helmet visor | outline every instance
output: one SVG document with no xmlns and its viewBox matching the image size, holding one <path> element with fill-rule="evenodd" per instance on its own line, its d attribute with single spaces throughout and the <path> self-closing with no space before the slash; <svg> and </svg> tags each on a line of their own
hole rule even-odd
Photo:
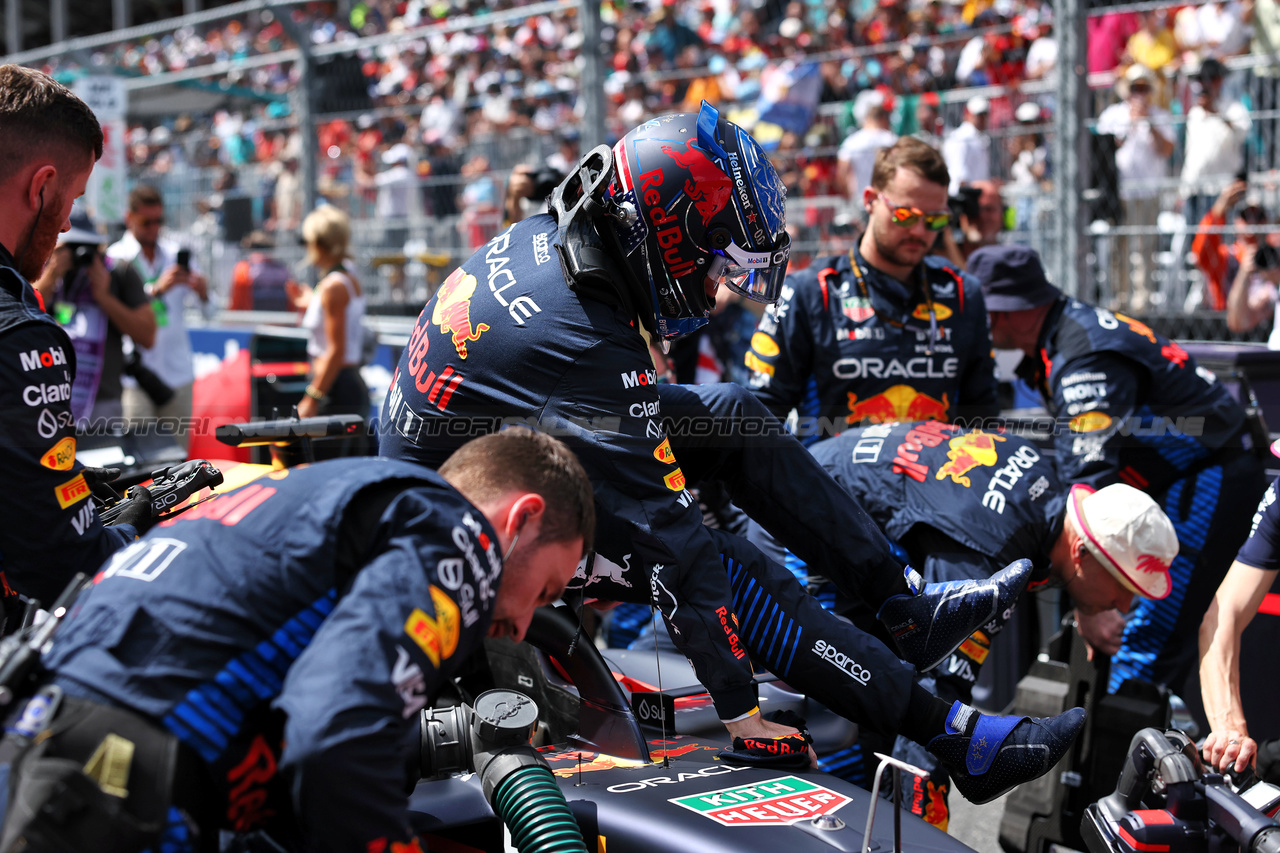
<svg viewBox="0 0 1280 853">
<path fill-rule="evenodd" d="M 753 301 L 764 303 L 776 302 L 787 272 L 790 247 L 790 237 L 784 232 L 777 250 L 770 252 L 751 252 L 731 242 L 723 251 L 716 251 L 709 275 L 739 294 Z"/>
</svg>

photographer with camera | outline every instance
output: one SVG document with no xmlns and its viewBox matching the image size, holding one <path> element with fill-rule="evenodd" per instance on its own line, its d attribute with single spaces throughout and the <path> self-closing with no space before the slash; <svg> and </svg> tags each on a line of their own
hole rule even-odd
<svg viewBox="0 0 1280 853">
<path fill-rule="evenodd" d="M 133 267 L 143 279 L 156 319 L 155 341 L 152 347 L 140 353 L 140 363 L 146 372 L 131 369 L 132 381 L 124 383 L 122 398 L 125 417 L 131 420 L 147 418 L 190 418 L 192 410 L 193 354 L 184 319 L 188 301 L 195 295 L 203 307 L 208 305 L 208 286 L 205 277 L 192 265 L 189 251 L 159 236 L 165 220 L 163 197 L 154 187 L 140 185 L 131 190 L 126 218 L 127 231 L 122 238 L 107 249 L 107 257 Z M 178 431 L 176 439 L 185 450 L 190 441 L 186 429 Z M 152 382 L 149 373 L 159 378 L 159 382 Z"/>
<path fill-rule="evenodd" d="M 121 375 L 124 368 L 123 335 L 128 335 L 137 347 L 149 349 L 155 341 L 156 319 L 139 275 L 128 265 L 105 261 L 100 249 L 102 238 L 88 214 L 77 206 L 70 216 L 71 229 L 59 235 L 58 246 L 39 278 L 33 284 L 54 317 L 69 335 L 76 355 L 77 370 L 70 404 L 77 421 L 122 418 Z"/>
<path fill-rule="evenodd" d="M 518 165 L 513 168 L 508 179 L 504 200 L 504 228 L 535 214 L 547 212 L 546 200 L 564 178 L 564 174 L 545 162 L 541 167 L 524 164 Z"/>
<path fill-rule="evenodd" d="M 103 132 L 89 108 L 63 86 L 40 72 L 14 65 L 0 66 L 0 257 L 0 485 L 0 585 L 5 609 L 11 612 L 22 594 L 51 603 L 76 572 L 93 572 L 113 552 L 151 525 L 151 505 L 144 489 L 130 499 L 119 525 L 105 529 L 89 497 L 93 484 L 106 478 L 101 470 L 87 469 L 75 460 L 76 443 L 71 401 L 78 360 L 70 338 L 45 311 L 40 294 L 28 283 L 39 276 L 55 246 L 59 232 L 68 230 L 72 201 L 83 193 L 91 171 L 102 151 Z"/>
<path fill-rule="evenodd" d="M 1210 289 L 1224 290 L 1226 284 L 1230 283 L 1227 300 L 1227 325 L 1232 332 L 1247 332 L 1257 327 L 1275 310 L 1277 303 L 1277 285 L 1280 281 L 1280 252 L 1264 239 L 1267 235 L 1245 232 L 1238 233 L 1230 246 L 1226 245 L 1221 234 L 1208 230 L 1225 226 L 1229 212 L 1245 199 L 1249 187 L 1243 174 L 1224 189 L 1200 223 L 1200 230 L 1191 246 L 1197 265 L 1204 274 Z M 1268 225 L 1270 219 L 1262 205 L 1249 203 L 1235 214 L 1234 223 L 1237 228 Z M 1280 349 L 1280 337 L 1274 329 L 1267 343 L 1270 349 Z"/>
</svg>

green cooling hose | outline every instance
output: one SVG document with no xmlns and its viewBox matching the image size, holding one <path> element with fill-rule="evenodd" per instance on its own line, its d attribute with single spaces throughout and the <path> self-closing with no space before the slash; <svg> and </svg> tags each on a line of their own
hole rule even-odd
<svg viewBox="0 0 1280 853">
<path fill-rule="evenodd" d="M 529 765 L 519 768 L 502 780 L 494 793 L 493 802 L 495 811 L 510 830 L 513 846 L 522 853 L 586 853 L 587 849 L 580 829 L 553 775 L 546 766 Z"/>
</svg>

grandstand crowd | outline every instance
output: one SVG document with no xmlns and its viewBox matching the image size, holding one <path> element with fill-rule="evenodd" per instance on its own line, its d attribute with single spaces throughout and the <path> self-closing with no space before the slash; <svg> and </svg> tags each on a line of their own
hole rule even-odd
<svg viewBox="0 0 1280 853">
<path fill-rule="evenodd" d="M 132 123 L 128 131 L 130 175 L 161 187 L 178 217 L 175 225 L 214 235 L 227 194 L 253 197 L 253 224 L 278 234 L 296 232 L 302 217 L 301 139 L 289 94 L 299 87 L 300 63 L 280 54 L 296 46 L 289 34 L 306 34 L 314 47 L 349 44 L 357 58 L 368 109 L 318 114 L 318 196 L 351 214 L 361 243 L 376 254 L 414 249 L 458 260 L 531 205 L 511 199 L 547 164 L 563 172 L 581 152 L 583 33 L 576 4 L 520 12 L 520 4 L 484 4 L 471 0 L 379 0 L 355 3 L 306 3 L 288 7 L 289 22 L 266 10 L 44 62 L 44 71 L 70 76 L 85 70 L 157 75 L 225 62 L 222 82 L 241 93 L 211 115 L 182 114 Z M 976 246 L 1003 229 L 1053 256 L 1042 235 L 1051 213 L 1053 72 L 1057 59 L 1051 4 L 1036 0 L 768 0 L 757 5 L 730 0 L 606 2 L 601 8 L 608 141 L 646 118 L 712 101 L 766 144 L 788 186 L 798 261 L 848 244 L 860 219 L 854 204 L 876 149 L 899 135 L 915 134 L 945 150 L 954 181 L 986 193 L 987 224 L 974 214 L 967 239 Z M 1184 259 L 1213 201 L 1241 172 L 1250 172 L 1250 201 L 1262 209 L 1274 194 L 1275 117 L 1252 122 L 1248 115 L 1275 108 L 1275 68 L 1265 67 L 1280 36 L 1280 15 L 1273 0 L 1094 10 L 1088 20 L 1088 67 L 1095 90 L 1097 133 L 1114 134 L 1116 167 L 1095 217 L 1122 229 L 1099 250 L 1094 264 L 1112 302 L 1137 310 L 1225 306 L 1225 286 Z M 1194 117 L 1201 66 L 1226 60 L 1216 72 L 1222 127 L 1200 127 Z M 790 98 L 806 107 L 774 122 L 775 102 Z M 1250 52 L 1263 58 L 1263 67 L 1239 68 Z M 1171 236 L 1166 211 L 1184 222 Z M 1129 89 L 1145 93 L 1139 107 Z"/>
</svg>

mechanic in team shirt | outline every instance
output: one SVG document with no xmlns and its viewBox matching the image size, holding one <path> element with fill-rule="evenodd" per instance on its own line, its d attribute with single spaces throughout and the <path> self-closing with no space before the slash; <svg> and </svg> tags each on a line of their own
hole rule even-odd
<svg viewBox="0 0 1280 853">
<path fill-rule="evenodd" d="M 337 460 L 276 472 L 203 503 L 116 554 L 70 613 L 44 662 L 52 677 L 8 730 L 31 740 L 5 777 L 8 818 L 0 831 L 2 849 L 67 849 L 96 849 L 108 838 L 113 850 L 218 851 L 220 831 L 266 831 L 281 849 L 319 851 L 420 850 L 409 821 L 407 796 L 418 764 L 418 712 L 446 686 L 487 634 L 521 641 L 536 607 L 556 600 L 591 540 L 594 518 L 592 488 L 575 456 L 556 439 L 525 429 L 511 429 L 465 444 L 436 471 L 386 459 Z M 81 808 L 41 808 L 51 797 L 80 797 Z M 48 784 L 49 773 L 73 774 L 59 785 Z"/>
<path fill-rule="evenodd" d="M 975 764 L 968 793 L 983 799 L 1048 769 L 1019 763 L 997 743 L 1041 744 L 1050 756 L 1073 739 L 1081 721 L 1075 711 L 1044 721 L 984 717 L 958 703 L 953 709 L 915 684 L 915 666 L 930 669 L 1024 589 L 1027 567 L 1015 564 L 988 583 L 955 589 L 946 584 L 927 585 L 893 558 L 884 537 L 750 392 L 736 385 L 658 386 L 649 347 L 704 325 L 722 282 L 750 298 L 772 301 L 785 273 L 788 254 L 783 186 L 756 141 L 705 103 L 699 113 L 662 116 L 627 133 L 612 150 L 601 145 L 552 193 L 551 213 L 529 217 L 502 233 L 451 274 L 422 312 L 397 367 L 383 415 L 381 453 L 433 466 L 452 443 L 520 418 L 556 432 L 580 456 L 597 496 L 597 550 L 582 566 L 569 591 L 584 598 L 650 604 L 661 611 L 681 652 L 688 657 L 735 742 L 795 738 L 796 729 L 761 718 L 756 698 L 751 657 L 758 656 L 852 718 L 906 734 L 955 761 L 977 730 L 992 762 Z M 782 568 L 766 561 L 746 539 L 705 527 L 697 503 L 685 488 L 705 477 L 729 482 L 734 503 L 776 530 L 782 540 L 876 610 L 884 642 L 825 613 Z M 851 672 L 832 668 L 813 652 L 819 642 L 836 645 L 859 666 Z M 768 435 L 763 447 L 747 437 L 746 424 Z M 727 414 L 725 435 L 712 422 L 717 412 Z M 789 627 L 767 634 L 765 618 Z M 663 420 L 678 424 L 669 436 Z"/>
<path fill-rule="evenodd" d="M 750 386 L 780 420 L 794 408 L 798 414 L 797 433 L 810 442 L 858 424 L 931 419 L 949 421 L 998 415 L 994 366 L 982 295 L 977 281 L 939 256 L 927 254 L 940 231 L 948 226 L 948 171 L 940 152 L 917 139 L 908 136 L 877 153 L 871 182 L 861 200 L 869 215 L 869 225 L 857 246 L 845 255 L 820 259 L 808 268 L 788 276 L 779 299 L 761 319 L 745 362 L 752 371 Z"/>
<path fill-rule="evenodd" d="M 1206 613 L 1200 629 L 1200 674 L 1202 699 L 1211 730 L 1203 745 L 1203 757 L 1213 767 L 1225 772 L 1229 770 L 1241 771 L 1256 761 L 1258 776 L 1270 782 L 1280 782 L 1280 740 L 1259 743 L 1249 736 L 1241 698 L 1240 661 L 1242 634 L 1267 597 L 1280 570 L 1280 479 L 1268 487 L 1253 517 L 1251 533 L 1237 554 Z M 1272 452 L 1280 456 L 1279 443 L 1272 445 Z"/>
<path fill-rule="evenodd" d="M 1052 458 L 1041 453 L 1031 441 L 1009 434 L 967 430 L 937 422 L 867 426 L 815 444 L 810 449 L 816 459 L 920 570 L 927 582 L 985 579 L 1019 557 L 1032 560 L 1033 574 L 1029 589 L 1063 588 L 1081 614 L 1090 615 L 1115 608 L 1126 613 L 1134 595 L 1147 596 L 1163 587 L 1178 547 L 1172 524 L 1150 497 L 1123 483 L 1096 492 L 1081 484 L 1069 491 L 1060 484 Z M 913 812 L 946 830 L 948 777 L 930 753 L 899 737 L 896 746 L 864 736 L 857 745 L 818 758 L 822 768 L 865 785 L 876 761 L 871 753 L 892 747 L 897 755 L 933 773 L 923 788 L 904 797 Z M 937 694 L 946 701 L 970 701 L 979 671 L 1003 622 L 980 629 L 928 676 L 935 682 Z M 766 554 L 777 557 L 778 545 L 758 531 L 751 536 Z"/>
<path fill-rule="evenodd" d="M 93 484 L 114 478 L 118 470 L 86 468 L 76 460 L 76 439 L 71 402 L 77 361 L 70 337 L 49 314 L 33 285 L 56 246 L 59 233 L 69 230 L 72 204 L 82 193 L 103 147 L 102 129 L 90 109 L 68 89 L 41 72 L 15 65 L 0 67 L 0 265 L 0 478 L 0 595 L 10 616 L 21 612 L 19 595 L 51 604 L 77 571 L 92 572 L 113 552 L 151 525 L 150 499 L 144 488 L 136 491 L 114 527 L 104 527 L 90 496 Z"/>
<path fill-rule="evenodd" d="M 1040 392 L 1048 412 L 1059 420 L 1054 434 L 1058 473 L 1064 483 L 1101 487 L 1122 481 L 1150 494 L 1172 520 L 1181 547 L 1163 586 L 1138 601 L 1127 617 L 1115 610 L 1080 619 L 1081 634 L 1093 647 L 1112 654 L 1109 688 L 1113 692 L 1125 679 L 1138 678 L 1167 685 L 1177 693 L 1197 662 L 1197 629 L 1235 554 L 1248 535 L 1250 516 L 1265 487 L 1263 466 L 1251 443 L 1244 410 L 1212 373 L 1199 367 L 1183 348 L 1135 319 L 1069 298 L 1047 282 L 1037 253 L 1022 245 L 981 247 L 970 259 L 969 270 L 982 282 L 995 346 L 1025 352 L 1018 372 Z"/>
</svg>

